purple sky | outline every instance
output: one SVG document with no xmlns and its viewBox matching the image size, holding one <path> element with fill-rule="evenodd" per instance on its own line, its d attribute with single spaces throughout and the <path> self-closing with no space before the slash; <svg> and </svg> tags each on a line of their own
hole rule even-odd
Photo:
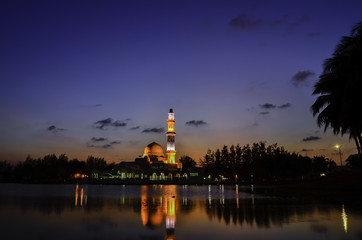
<svg viewBox="0 0 362 240">
<path fill-rule="evenodd" d="M 316 97 L 311 95 L 313 86 L 321 72 L 323 61 L 332 54 L 341 37 L 349 34 L 353 25 L 362 20 L 362 1 L 221 1 L 26 1 L 6 0 L 0 2 L 0 80 L 0 159 L 12 162 L 23 161 L 28 154 L 34 157 L 41 157 L 50 153 L 60 154 L 65 153 L 71 158 L 85 160 L 88 155 L 104 157 L 108 161 L 132 160 L 143 152 L 145 146 L 154 140 L 166 148 L 167 113 L 170 107 L 174 109 L 176 121 L 176 144 L 177 156 L 188 155 L 198 160 L 209 149 L 216 150 L 224 145 L 243 144 L 266 140 L 268 144 L 277 143 L 288 150 L 311 156 L 320 154 L 335 160 L 339 160 L 334 144 L 341 144 L 344 158 L 356 152 L 354 142 L 349 142 L 348 137 L 333 136 L 330 130 L 325 133 L 317 125 L 309 109 Z"/>
</svg>

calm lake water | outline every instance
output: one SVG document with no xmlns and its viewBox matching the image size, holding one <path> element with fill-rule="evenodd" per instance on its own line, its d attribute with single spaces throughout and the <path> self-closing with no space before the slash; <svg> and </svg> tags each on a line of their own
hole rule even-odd
<svg viewBox="0 0 362 240">
<path fill-rule="evenodd" d="M 362 212 L 348 206 L 311 202 L 297 202 L 290 200 L 260 197 L 237 191 L 242 186 L 217 186 L 196 186 L 152 185 L 148 186 L 100 185 L 44 185 L 0 184 L 0 239 L 67 239 L 142 239 L 147 240 L 170 239 L 205 239 L 209 240 L 220 239 L 309 239 L 362 239 Z"/>
</svg>

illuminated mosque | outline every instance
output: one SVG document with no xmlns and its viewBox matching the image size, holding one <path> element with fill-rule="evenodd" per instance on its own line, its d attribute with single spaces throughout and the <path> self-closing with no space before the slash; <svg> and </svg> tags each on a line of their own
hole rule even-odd
<svg viewBox="0 0 362 240">
<path fill-rule="evenodd" d="M 165 155 L 162 146 L 155 142 L 153 142 L 146 146 L 144 153 L 142 157 L 146 159 L 150 164 L 154 164 L 161 163 L 167 164 L 167 168 L 171 170 L 172 169 L 177 170 L 177 169 L 182 167 L 181 163 L 177 162 L 176 163 L 175 157 L 176 153 L 175 146 L 175 137 L 176 133 L 174 129 L 175 123 L 175 119 L 173 111 L 173 109 L 170 109 L 168 116 L 167 122 L 168 124 L 168 129 L 166 133 L 167 139 L 167 144 L 166 157 Z"/>
<path fill-rule="evenodd" d="M 193 180 L 200 180 L 201 175 L 200 168 L 194 168 L 193 171 L 184 171 L 180 162 L 176 161 L 175 133 L 175 116 L 172 108 L 170 109 L 168 115 L 167 121 L 168 127 L 166 132 L 167 142 L 166 155 L 161 145 L 155 142 L 150 143 L 145 147 L 143 155 L 140 156 L 132 162 L 122 162 L 115 168 L 116 172 L 113 176 L 122 180 L 129 181 L 143 181 L 147 180 L 154 181 Z"/>
</svg>

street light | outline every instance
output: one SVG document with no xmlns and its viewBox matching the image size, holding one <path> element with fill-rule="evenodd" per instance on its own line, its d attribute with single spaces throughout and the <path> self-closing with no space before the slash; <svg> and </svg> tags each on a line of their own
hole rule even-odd
<svg viewBox="0 0 362 240">
<path fill-rule="evenodd" d="M 341 150 L 341 146 L 337 144 L 335 147 L 339 150 L 340 160 L 340 164 L 342 167 L 342 163 Z"/>
</svg>

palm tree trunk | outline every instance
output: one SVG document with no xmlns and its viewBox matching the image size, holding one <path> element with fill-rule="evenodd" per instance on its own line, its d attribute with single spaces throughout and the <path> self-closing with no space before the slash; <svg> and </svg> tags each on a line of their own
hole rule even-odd
<svg viewBox="0 0 362 240">
<path fill-rule="evenodd" d="M 358 135 L 353 137 L 355 141 L 357 147 L 358 153 L 359 158 L 362 160 L 361 147 L 362 147 L 361 143 L 362 145 L 362 138 L 360 134 Z"/>
<path fill-rule="evenodd" d="M 358 150 L 358 154 L 361 161 L 362 159 L 362 152 L 361 154 L 362 148 L 362 137 L 360 132 L 358 135 L 358 144 L 359 142 Z"/>
</svg>

